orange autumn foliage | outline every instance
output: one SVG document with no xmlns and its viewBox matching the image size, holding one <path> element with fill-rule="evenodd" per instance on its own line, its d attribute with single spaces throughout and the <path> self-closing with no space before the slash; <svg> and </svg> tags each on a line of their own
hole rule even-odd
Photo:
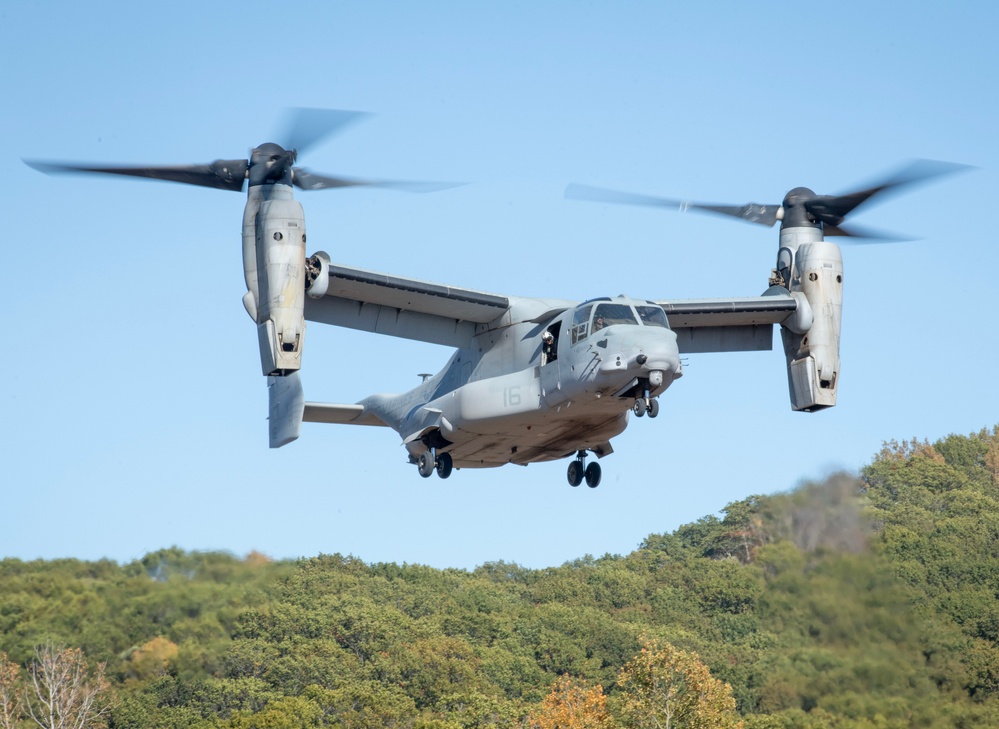
<svg viewBox="0 0 999 729">
<path fill-rule="evenodd" d="M 606 697 L 600 684 L 589 689 L 582 680 L 575 680 L 568 676 L 560 676 L 539 709 L 530 716 L 530 725 L 532 729 L 613 729 L 615 724 L 606 707 Z"/>
</svg>

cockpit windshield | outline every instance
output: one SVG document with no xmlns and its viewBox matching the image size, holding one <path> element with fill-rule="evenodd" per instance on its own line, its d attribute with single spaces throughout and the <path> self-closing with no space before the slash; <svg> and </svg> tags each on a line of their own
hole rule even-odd
<svg viewBox="0 0 999 729">
<path fill-rule="evenodd" d="M 628 304 L 601 303 L 596 306 L 593 318 L 593 331 L 597 331 L 607 326 L 625 324 L 638 325 L 633 309 Z"/>
<path fill-rule="evenodd" d="M 617 303 L 604 299 L 592 304 L 587 302 L 579 306 L 573 313 L 569 330 L 571 334 L 571 344 L 574 345 L 604 328 L 615 325 L 648 326 L 669 329 L 668 320 L 663 308 L 650 301 L 643 304 Z"/>
<path fill-rule="evenodd" d="M 571 344 L 575 344 L 588 336 L 588 331 L 589 315 L 592 307 L 588 305 L 582 306 L 574 313 L 571 326 Z"/>
<path fill-rule="evenodd" d="M 668 322 L 664 311 L 660 306 L 644 305 L 639 305 L 636 308 L 642 323 L 647 326 L 654 326 L 658 327 L 669 328 Z"/>
</svg>

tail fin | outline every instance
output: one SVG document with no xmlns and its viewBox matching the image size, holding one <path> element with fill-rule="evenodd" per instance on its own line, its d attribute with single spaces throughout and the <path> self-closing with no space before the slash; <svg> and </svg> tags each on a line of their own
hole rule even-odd
<svg viewBox="0 0 999 729">
<path fill-rule="evenodd" d="M 297 371 L 285 376 L 268 376 L 269 412 L 269 443 L 271 448 L 279 448 L 299 438 L 304 411 L 304 395 L 299 373 Z"/>
</svg>

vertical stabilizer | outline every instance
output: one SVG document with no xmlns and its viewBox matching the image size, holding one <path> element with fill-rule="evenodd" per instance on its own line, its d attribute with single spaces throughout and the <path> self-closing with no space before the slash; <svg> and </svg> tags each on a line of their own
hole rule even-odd
<svg viewBox="0 0 999 729">
<path fill-rule="evenodd" d="M 279 448 L 299 438 L 304 411 L 304 395 L 299 372 L 294 372 L 285 376 L 268 376 L 269 409 L 269 443 L 271 448 Z"/>
</svg>

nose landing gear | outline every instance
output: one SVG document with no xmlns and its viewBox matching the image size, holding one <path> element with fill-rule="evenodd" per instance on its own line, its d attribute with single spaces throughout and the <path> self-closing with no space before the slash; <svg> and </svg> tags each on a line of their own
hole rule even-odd
<svg viewBox="0 0 999 729">
<path fill-rule="evenodd" d="M 576 458 L 569 464 L 567 471 L 567 478 L 570 486 L 577 487 L 585 480 L 588 487 L 595 488 L 599 485 L 602 473 L 600 465 L 595 461 L 585 466 L 586 451 L 581 450 L 577 454 Z"/>
<path fill-rule="evenodd" d="M 632 409 L 636 417 L 641 417 L 648 413 L 649 418 L 654 418 L 658 416 L 659 412 L 659 403 L 657 398 L 651 398 L 648 390 L 645 390 L 642 396 L 636 399 Z"/>
</svg>

